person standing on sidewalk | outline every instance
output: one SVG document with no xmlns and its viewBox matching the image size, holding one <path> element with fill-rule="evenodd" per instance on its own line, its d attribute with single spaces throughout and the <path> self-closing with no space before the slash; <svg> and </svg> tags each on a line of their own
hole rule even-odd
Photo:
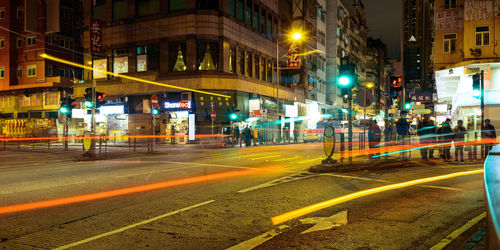
<svg viewBox="0 0 500 250">
<path fill-rule="evenodd" d="M 457 126 L 453 129 L 454 136 L 455 152 L 455 161 L 458 162 L 459 155 L 460 153 L 461 158 L 461 162 L 464 162 L 464 155 L 463 157 L 464 151 L 464 145 L 463 145 L 465 138 L 465 134 L 467 134 L 467 130 L 466 129 L 463 125 L 463 121 L 462 120 L 458 120 L 457 122 Z"/>
<path fill-rule="evenodd" d="M 434 149 L 426 147 L 426 144 L 434 143 L 435 138 L 435 128 L 433 123 L 430 119 L 430 117 L 427 113 L 426 115 L 424 115 L 422 120 L 418 123 L 417 130 L 417 134 L 419 137 L 420 143 L 423 144 L 421 149 L 420 150 L 421 156 L 423 160 L 432 159 L 433 157 L 433 151 Z"/>
<path fill-rule="evenodd" d="M 444 145 L 440 145 L 443 158 L 445 162 L 450 162 L 451 160 L 451 151 L 450 153 L 451 148 L 450 144 L 453 138 L 454 133 L 450 125 L 451 121 L 451 119 L 447 118 L 440 128 L 438 133 L 440 139 L 439 143 Z"/>
<path fill-rule="evenodd" d="M 483 145 L 484 150 L 482 150 L 483 154 L 483 159 L 484 159 L 488 156 L 489 152 L 493 147 L 496 141 L 497 136 L 496 135 L 496 131 L 494 126 L 490 124 L 490 119 L 485 119 L 484 123 L 484 127 L 482 129 L 481 138 L 487 139 L 488 141 L 484 144 Z"/>
<path fill-rule="evenodd" d="M 381 139 L 382 136 L 380 127 L 377 124 L 376 120 L 373 120 L 368 130 L 369 148 L 370 148 L 369 159 L 372 159 L 376 154 L 377 156 L 380 152 L 380 148 L 379 146 Z M 375 151 L 377 152 L 379 153 L 375 153 Z"/>
<path fill-rule="evenodd" d="M 255 127 L 253 130 L 253 142 L 254 146 L 257 146 L 257 141 L 259 137 L 259 135 L 258 131 L 259 131 L 258 127 Z"/>
<path fill-rule="evenodd" d="M 399 144 L 405 146 L 407 139 L 409 144 L 409 131 L 410 125 L 407 120 L 406 117 L 406 111 L 401 111 L 400 119 L 397 121 L 396 125 L 396 129 L 398 134 L 398 138 Z M 401 154 L 400 152 L 400 157 L 402 158 L 406 158 L 406 154 L 407 154 L 403 148 Z"/>
<path fill-rule="evenodd" d="M 234 129 L 234 138 L 236 146 L 238 144 L 240 144 L 240 148 L 241 146 L 240 135 L 240 129 L 238 124 L 237 123 Z"/>
</svg>

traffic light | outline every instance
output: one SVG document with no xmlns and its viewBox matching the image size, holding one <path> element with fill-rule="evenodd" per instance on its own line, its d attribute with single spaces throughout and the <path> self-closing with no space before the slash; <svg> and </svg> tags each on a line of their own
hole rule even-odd
<svg viewBox="0 0 500 250">
<path fill-rule="evenodd" d="M 231 113 L 230 115 L 230 119 L 234 121 L 235 120 L 237 120 L 238 116 L 236 113 Z"/>
<path fill-rule="evenodd" d="M 73 108 L 72 103 L 76 100 L 74 99 L 73 99 L 65 97 L 60 99 L 60 105 L 59 112 L 63 114 L 66 114 L 71 113 L 71 112 Z"/>
<path fill-rule="evenodd" d="M 342 63 L 339 68 L 339 74 L 337 82 L 338 82 L 338 86 L 341 88 L 352 88 L 352 87 L 355 83 L 356 78 L 355 71 L 355 65 L 350 63 L 348 63 L 348 60 L 344 58 Z"/>
<path fill-rule="evenodd" d="M 159 110 L 157 108 L 153 108 L 155 109 L 152 109 L 152 114 L 154 115 L 158 115 L 159 114 Z"/>
<path fill-rule="evenodd" d="M 87 88 L 85 89 L 85 93 L 84 98 L 85 96 L 84 106 L 89 109 L 93 107 L 94 105 L 92 101 L 92 88 Z"/>
<path fill-rule="evenodd" d="M 472 76 L 473 84 L 472 83 L 473 91 L 473 97 L 478 98 L 482 97 L 481 96 L 480 81 L 481 76 L 480 74 L 476 74 Z"/>
<path fill-rule="evenodd" d="M 96 108 L 99 108 L 105 103 L 104 98 L 107 95 L 104 93 L 100 92 L 96 92 Z"/>
<path fill-rule="evenodd" d="M 406 110 L 410 110 L 412 108 L 412 104 L 410 103 L 406 103 L 404 107 Z"/>
</svg>

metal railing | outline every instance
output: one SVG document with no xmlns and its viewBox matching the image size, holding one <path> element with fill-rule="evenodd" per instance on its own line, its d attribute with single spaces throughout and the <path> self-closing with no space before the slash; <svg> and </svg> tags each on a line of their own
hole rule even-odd
<svg viewBox="0 0 500 250">
<path fill-rule="evenodd" d="M 486 249 L 500 249 L 500 172 L 499 168 L 500 164 L 500 144 L 492 149 L 489 154 L 484 164 L 484 176 L 485 196 L 487 216 L 487 245 Z"/>
</svg>

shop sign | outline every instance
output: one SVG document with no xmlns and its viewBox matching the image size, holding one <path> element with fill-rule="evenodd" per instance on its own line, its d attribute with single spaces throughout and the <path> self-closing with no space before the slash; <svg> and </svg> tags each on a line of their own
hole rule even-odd
<svg viewBox="0 0 500 250">
<path fill-rule="evenodd" d="M 436 104 L 434 107 L 435 112 L 441 113 L 445 113 L 448 112 L 448 105 L 446 104 Z"/>
<path fill-rule="evenodd" d="M 287 65 L 289 69 L 299 69 L 300 67 L 300 48 L 298 43 L 296 42 L 289 44 L 288 54 Z"/>
<path fill-rule="evenodd" d="M 170 112 L 170 117 L 173 118 L 188 118 L 189 116 L 189 112 L 187 111 L 178 111 L 174 112 Z"/>
<path fill-rule="evenodd" d="M 285 116 L 288 117 L 297 117 L 298 115 L 298 111 L 295 105 L 285 105 Z"/>
<path fill-rule="evenodd" d="M 432 102 L 432 94 L 410 94 L 410 97 L 411 101 L 418 102 Z"/>
<path fill-rule="evenodd" d="M 101 54 L 103 53 L 102 44 L 102 24 L 99 20 L 92 18 L 90 20 L 90 53 L 93 54 Z"/>
<path fill-rule="evenodd" d="M 464 4 L 464 11 L 465 15 L 464 18 L 466 21 L 475 20 L 482 20 L 489 19 L 493 18 L 495 13 L 494 12 L 493 3 L 492 1 L 482 0 L 466 0 Z"/>
<path fill-rule="evenodd" d="M 191 101 L 181 101 L 179 102 L 165 102 L 164 104 L 164 108 L 167 109 L 191 109 Z"/>
<path fill-rule="evenodd" d="M 251 112 L 255 110 L 260 110 L 260 100 L 258 99 L 250 99 L 249 102 L 249 111 Z"/>
<path fill-rule="evenodd" d="M 128 71 L 128 57 L 126 56 L 122 56 L 124 57 L 117 57 L 113 58 L 113 72 L 116 73 L 127 73 Z"/>
<path fill-rule="evenodd" d="M 102 115 L 107 115 L 120 114 L 124 114 L 124 105 L 115 105 L 113 106 L 103 106 L 99 108 L 99 113 Z"/>
<path fill-rule="evenodd" d="M 464 73 L 466 75 L 475 74 L 480 73 L 481 69 L 478 67 L 476 68 L 465 68 Z"/>
<path fill-rule="evenodd" d="M 189 132 L 189 139 L 190 141 L 194 141 L 195 139 L 195 114 L 189 114 L 188 117 L 188 125 L 189 129 L 188 134 Z"/>
<path fill-rule="evenodd" d="M 463 29 L 464 20 L 464 15 L 463 11 L 455 10 L 448 10 L 444 11 L 436 12 L 435 19 L 435 30 L 438 31 L 452 31 L 459 30 Z"/>
<path fill-rule="evenodd" d="M 96 79 L 102 78 L 106 78 L 107 76 L 106 72 L 107 70 L 107 59 L 101 59 L 97 60 L 93 60 L 93 77 Z"/>
</svg>

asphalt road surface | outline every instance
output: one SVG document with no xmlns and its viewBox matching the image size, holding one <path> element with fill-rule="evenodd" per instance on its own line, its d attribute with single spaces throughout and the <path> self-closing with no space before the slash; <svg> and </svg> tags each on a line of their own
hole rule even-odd
<svg viewBox="0 0 500 250">
<path fill-rule="evenodd" d="M 481 164 L 443 164 L 439 162 L 428 162 L 412 167 L 399 166 L 395 168 L 337 174 L 317 174 L 306 171 L 311 165 L 318 164 L 323 156 L 322 145 L 318 143 L 214 150 L 190 149 L 173 149 L 167 153 L 146 155 L 133 154 L 113 159 L 94 161 L 76 161 L 62 154 L 1 151 L 0 159 L 0 248 L 9 249 L 144 249 L 224 249 L 232 247 L 236 249 L 267 249 L 288 248 L 313 249 L 428 249 L 485 211 L 484 204 L 482 174 L 468 175 L 369 195 L 335 205 L 274 225 L 271 218 L 293 210 L 367 189 L 418 179 L 483 168 Z"/>
</svg>

